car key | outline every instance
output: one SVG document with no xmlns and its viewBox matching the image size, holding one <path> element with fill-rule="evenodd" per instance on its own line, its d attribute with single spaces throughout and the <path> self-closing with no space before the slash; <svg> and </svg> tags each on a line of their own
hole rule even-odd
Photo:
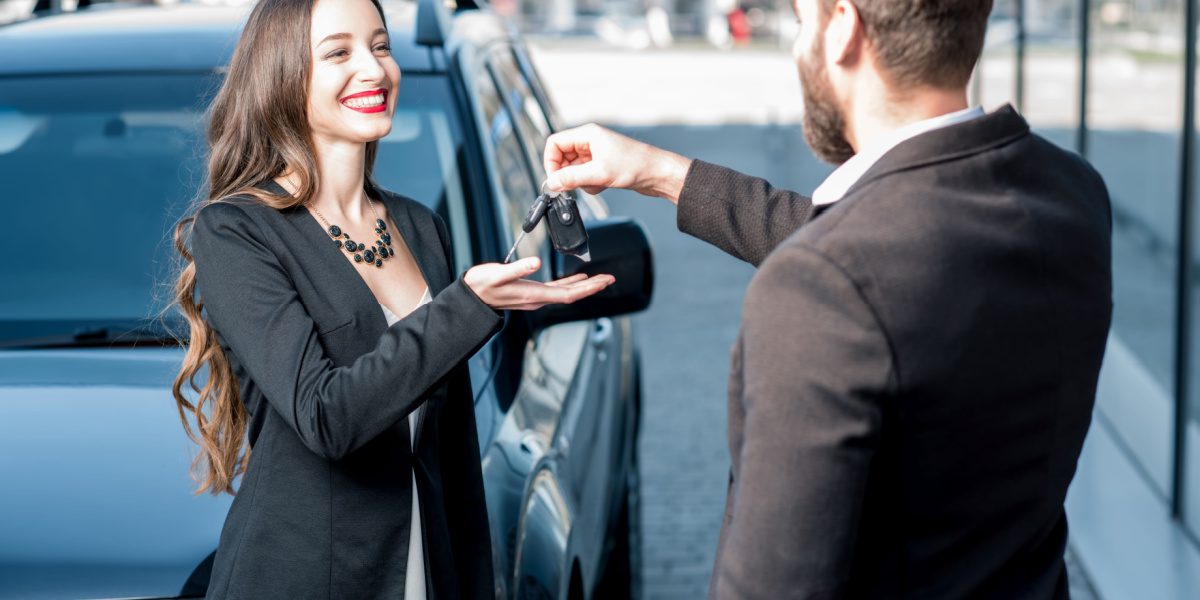
<svg viewBox="0 0 1200 600">
<path fill-rule="evenodd" d="M 543 192 L 534 201 L 522 225 L 522 232 L 503 262 L 508 263 L 514 256 L 519 245 L 526 235 L 534 230 L 544 217 L 548 216 L 547 225 L 552 244 L 555 250 L 563 254 L 574 256 L 586 262 L 590 262 L 590 255 L 587 232 L 577 205 L 573 197 L 567 193 Z"/>
<path fill-rule="evenodd" d="M 534 230 L 542 219 L 550 205 L 551 201 L 548 195 L 543 193 L 537 197 L 531 206 L 526 216 L 522 225 L 522 232 L 512 247 L 505 259 L 504 263 L 510 262 L 515 254 L 519 245 L 526 235 Z"/>
<path fill-rule="evenodd" d="M 585 262 L 590 262 L 590 253 L 588 243 L 588 235 L 575 199 L 569 194 L 554 195 L 550 201 L 550 207 L 546 215 L 547 226 L 554 249 L 560 253 L 576 257 Z"/>
</svg>

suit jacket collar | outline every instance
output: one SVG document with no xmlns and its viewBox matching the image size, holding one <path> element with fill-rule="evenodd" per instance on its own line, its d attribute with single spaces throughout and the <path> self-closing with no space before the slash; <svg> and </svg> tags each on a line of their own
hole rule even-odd
<svg viewBox="0 0 1200 600">
<path fill-rule="evenodd" d="M 1029 124 L 1009 103 L 986 115 L 961 123 L 933 130 L 913 137 L 895 146 L 866 171 L 858 181 L 847 190 L 845 196 L 849 196 L 875 180 L 897 172 L 948 161 L 985 151 L 1009 143 L 1030 133 Z"/>
</svg>

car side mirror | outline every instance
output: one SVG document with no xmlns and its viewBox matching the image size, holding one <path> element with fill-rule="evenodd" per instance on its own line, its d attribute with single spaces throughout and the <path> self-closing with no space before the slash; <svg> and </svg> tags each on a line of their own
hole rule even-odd
<svg viewBox="0 0 1200 600">
<path fill-rule="evenodd" d="M 591 261 L 586 263 L 576 257 L 555 253 L 553 269 L 556 279 L 580 273 L 613 275 L 617 282 L 595 295 L 568 305 L 551 305 L 529 313 L 531 330 L 537 331 L 556 324 L 629 314 L 646 309 L 651 302 L 654 282 L 652 249 L 645 228 L 632 218 L 618 217 L 587 223 Z"/>
</svg>

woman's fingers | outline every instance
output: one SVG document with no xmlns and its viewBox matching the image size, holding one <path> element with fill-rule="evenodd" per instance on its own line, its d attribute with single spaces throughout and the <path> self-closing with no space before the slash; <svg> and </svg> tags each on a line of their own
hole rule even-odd
<svg viewBox="0 0 1200 600">
<path fill-rule="evenodd" d="M 568 282 L 560 280 L 557 285 L 546 284 L 525 280 L 512 282 L 496 290 L 498 296 L 505 299 L 496 307 L 511 310 L 533 310 L 549 304 L 569 304 L 597 293 L 616 281 L 611 275 L 597 275 Z"/>
<path fill-rule="evenodd" d="M 568 277 L 546 283 L 549 286 L 559 286 L 571 284 L 588 278 L 587 273 L 579 273 Z"/>
<path fill-rule="evenodd" d="M 497 285 L 502 285 L 510 282 L 519 280 L 537 271 L 540 267 L 541 263 L 540 258 L 536 257 L 528 257 L 509 264 L 500 264 L 496 265 L 497 277 L 495 281 Z"/>
<path fill-rule="evenodd" d="M 519 280 L 537 271 L 541 265 L 539 257 L 528 257 L 509 264 L 495 263 L 488 263 L 475 266 L 468 270 L 464 277 L 465 283 L 478 295 L 490 305 L 495 306 L 492 301 L 493 295 L 492 290 Z"/>
</svg>

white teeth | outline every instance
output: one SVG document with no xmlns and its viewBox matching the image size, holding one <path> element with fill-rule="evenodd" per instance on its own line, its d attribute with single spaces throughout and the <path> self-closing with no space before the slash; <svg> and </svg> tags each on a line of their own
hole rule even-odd
<svg viewBox="0 0 1200 600">
<path fill-rule="evenodd" d="M 369 96 L 349 99 L 342 102 L 347 106 L 353 108 L 364 108 L 378 106 L 384 103 L 384 93 L 380 93 Z"/>
</svg>

